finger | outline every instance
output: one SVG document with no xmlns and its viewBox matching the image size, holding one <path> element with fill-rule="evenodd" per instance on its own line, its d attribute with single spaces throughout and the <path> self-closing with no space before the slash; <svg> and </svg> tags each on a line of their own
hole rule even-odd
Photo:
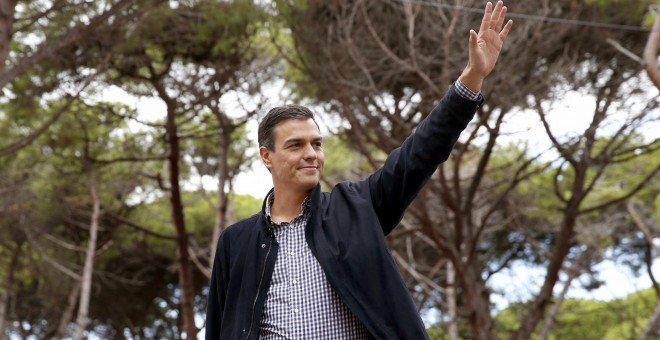
<svg viewBox="0 0 660 340">
<path fill-rule="evenodd" d="M 470 64 L 474 63 L 473 59 L 475 58 L 475 53 L 477 53 L 478 47 L 478 34 L 474 30 L 470 30 L 469 41 L 469 55 L 468 64 Z"/>
<path fill-rule="evenodd" d="M 495 22 L 493 29 L 496 31 L 501 30 L 507 13 L 508 9 L 505 5 L 501 10 L 497 19 Z"/>
<path fill-rule="evenodd" d="M 487 2 L 485 9 L 484 15 L 480 26 L 479 32 L 484 32 L 489 29 L 492 13 L 493 7 L 491 2 Z"/>
<path fill-rule="evenodd" d="M 469 41 L 470 48 L 477 48 L 478 44 L 477 43 L 478 39 L 478 35 L 477 34 L 474 30 L 470 30 L 470 34 Z"/>
<path fill-rule="evenodd" d="M 500 37 L 501 41 L 504 41 L 508 35 L 511 28 L 513 24 L 513 20 L 509 20 L 506 24 L 502 30 L 499 34 L 499 39 Z"/>
<path fill-rule="evenodd" d="M 494 30 L 499 30 L 501 27 L 503 21 L 503 17 L 502 12 L 504 7 L 502 1 L 498 1 L 491 15 L 490 21 L 490 25 L 489 27 Z"/>
</svg>

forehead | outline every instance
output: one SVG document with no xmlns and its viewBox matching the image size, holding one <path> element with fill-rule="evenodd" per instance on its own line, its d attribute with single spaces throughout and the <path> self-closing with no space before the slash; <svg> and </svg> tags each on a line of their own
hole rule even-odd
<svg viewBox="0 0 660 340">
<path fill-rule="evenodd" d="M 274 129 L 274 139 L 276 144 L 280 144 L 292 139 L 316 139 L 321 138 L 319 129 L 315 122 L 310 118 L 306 119 L 288 119 L 277 124 Z"/>
</svg>

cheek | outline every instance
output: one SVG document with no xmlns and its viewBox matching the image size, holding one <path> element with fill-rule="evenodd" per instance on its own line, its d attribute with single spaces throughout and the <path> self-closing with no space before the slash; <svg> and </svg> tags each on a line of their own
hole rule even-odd
<svg viewBox="0 0 660 340">
<path fill-rule="evenodd" d="M 322 168 L 324 165 L 324 155 L 323 151 L 321 151 L 317 153 L 317 159 L 319 163 L 321 166 Z"/>
<path fill-rule="evenodd" d="M 298 162 L 296 158 L 292 157 L 287 159 L 283 163 L 283 168 L 285 167 L 287 172 L 295 172 L 296 169 L 298 165 Z"/>
</svg>

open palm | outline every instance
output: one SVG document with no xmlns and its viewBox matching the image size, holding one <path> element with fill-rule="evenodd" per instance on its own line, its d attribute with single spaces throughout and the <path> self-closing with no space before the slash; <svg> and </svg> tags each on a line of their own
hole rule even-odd
<svg viewBox="0 0 660 340">
<path fill-rule="evenodd" d="M 470 31 L 469 65 L 472 69 L 472 71 L 480 75 L 484 78 L 492 71 L 498 59 L 503 44 L 512 26 L 512 22 L 510 19 L 503 28 L 502 26 L 507 10 L 502 1 L 498 1 L 494 9 L 492 3 L 487 3 L 483 19 L 478 33 L 473 30 Z"/>
</svg>

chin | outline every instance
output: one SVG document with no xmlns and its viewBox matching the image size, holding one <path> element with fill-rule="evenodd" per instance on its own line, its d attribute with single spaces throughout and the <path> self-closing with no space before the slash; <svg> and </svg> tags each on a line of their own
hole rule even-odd
<svg viewBox="0 0 660 340">
<path fill-rule="evenodd" d="M 311 190 L 315 188 L 318 184 L 319 183 L 319 179 L 315 179 L 315 180 L 306 181 L 300 184 L 300 186 L 306 190 Z"/>
</svg>

